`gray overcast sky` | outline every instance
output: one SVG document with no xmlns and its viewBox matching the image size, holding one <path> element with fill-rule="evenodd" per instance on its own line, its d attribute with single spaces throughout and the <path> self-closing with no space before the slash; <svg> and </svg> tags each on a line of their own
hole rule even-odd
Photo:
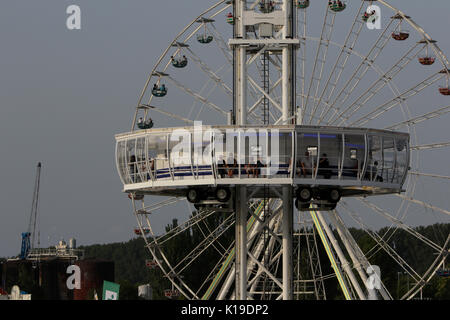
<svg viewBox="0 0 450 320">
<path fill-rule="evenodd" d="M 74 0 L 70 1 L 50 0 L 2 0 L 0 6 L 0 148 L 2 156 L 0 170 L 0 256 L 18 255 L 20 248 L 20 233 L 26 231 L 30 212 L 36 163 L 43 162 L 39 214 L 39 222 L 42 246 L 54 244 L 61 238 L 75 237 L 79 244 L 87 244 L 126 241 L 132 237 L 132 229 L 136 224 L 128 198 L 121 191 L 122 186 L 115 169 L 114 154 L 114 135 L 129 130 L 133 111 L 147 76 L 156 60 L 178 32 L 197 15 L 216 1 L 199 0 L 183 1 L 167 0 L 161 1 L 145 0 Z M 450 56 L 450 45 L 448 39 L 450 4 L 449 0 L 390 0 L 393 5 L 403 10 L 437 40 L 443 51 Z M 71 4 L 79 5 L 82 13 L 82 31 L 69 31 L 66 27 L 66 7 Z M 449 141 L 448 126 L 441 121 L 441 129 L 447 139 L 438 140 Z M 441 205 L 449 209 L 448 201 Z M 444 194 L 449 194 L 447 185 Z"/>
</svg>

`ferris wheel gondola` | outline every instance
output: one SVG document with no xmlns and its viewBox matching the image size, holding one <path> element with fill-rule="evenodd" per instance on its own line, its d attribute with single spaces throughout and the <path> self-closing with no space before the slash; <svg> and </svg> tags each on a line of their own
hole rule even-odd
<svg viewBox="0 0 450 320">
<path fill-rule="evenodd" d="M 335 12 L 340 12 L 346 9 L 346 5 L 347 6 L 345 2 L 340 0 L 329 0 L 329 6 L 330 10 L 334 11 Z"/>
<path fill-rule="evenodd" d="M 207 24 L 215 22 L 213 21 L 215 20 L 204 18 L 203 17 L 197 20 L 197 22 L 201 23 L 203 26 L 203 32 L 198 34 L 197 37 L 197 41 L 202 44 L 208 44 L 212 42 L 214 38 L 212 34 L 209 33 L 207 28 Z"/>
<path fill-rule="evenodd" d="M 310 0 L 298 0 L 297 3 L 297 8 L 301 9 L 305 9 L 309 7 L 310 5 Z"/>
<path fill-rule="evenodd" d="M 435 42 L 437 41 L 424 39 L 418 42 L 420 44 L 425 44 L 425 53 L 418 58 L 419 63 L 426 66 L 429 66 L 434 64 L 436 60 L 435 56 L 433 56 L 431 52 L 430 45 L 432 43 L 437 43 Z"/>
<path fill-rule="evenodd" d="M 407 19 L 411 17 L 407 16 L 403 16 L 399 14 L 397 14 L 390 19 L 396 19 L 400 21 L 396 29 L 392 33 L 392 38 L 397 41 L 403 41 L 409 38 L 409 31 L 407 30 L 402 29 L 402 23 L 405 17 Z"/>
</svg>

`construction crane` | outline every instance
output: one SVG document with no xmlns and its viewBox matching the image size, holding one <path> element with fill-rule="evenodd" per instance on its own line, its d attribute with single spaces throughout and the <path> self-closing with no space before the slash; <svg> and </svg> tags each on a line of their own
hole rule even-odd
<svg viewBox="0 0 450 320">
<path fill-rule="evenodd" d="M 22 232 L 22 239 L 21 250 L 19 258 L 22 259 L 26 259 L 32 248 L 34 248 L 35 240 L 35 232 L 36 226 L 38 205 L 39 195 L 40 177 L 41 169 L 41 163 L 39 162 L 37 166 L 35 182 L 33 194 L 32 204 L 29 222 L 27 232 Z"/>
</svg>

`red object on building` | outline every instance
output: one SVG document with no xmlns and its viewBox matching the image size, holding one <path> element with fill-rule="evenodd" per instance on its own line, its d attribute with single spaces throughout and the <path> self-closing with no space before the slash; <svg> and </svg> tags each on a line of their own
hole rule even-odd
<svg viewBox="0 0 450 320">
<path fill-rule="evenodd" d="M 86 260 L 79 260 L 74 264 L 80 267 L 81 275 L 81 289 L 75 289 L 73 295 L 73 300 L 88 300 L 93 298 L 95 290 L 100 300 L 102 295 L 103 289 L 103 281 L 107 281 L 114 282 L 114 262 L 110 261 L 96 260 L 84 259 Z"/>
<path fill-rule="evenodd" d="M 0 295 L 8 295 L 8 293 L 4 290 L 1 288 L 0 289 Z"/>
</svg>

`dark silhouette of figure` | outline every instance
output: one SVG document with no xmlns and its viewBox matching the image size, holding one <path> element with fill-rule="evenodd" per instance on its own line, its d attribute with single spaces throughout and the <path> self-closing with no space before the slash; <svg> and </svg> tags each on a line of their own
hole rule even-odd
<svg viewBox="0 0 450 320">
<path fill-rule="evenodd" d="M 325 179 L 330 179 L 331 175 L 331 173 L 329 161 L 325 152 L 320 159 L 319 162 L 319 169 L 318 173 L 319 175 L 323 175 Z"/>
</svg>

